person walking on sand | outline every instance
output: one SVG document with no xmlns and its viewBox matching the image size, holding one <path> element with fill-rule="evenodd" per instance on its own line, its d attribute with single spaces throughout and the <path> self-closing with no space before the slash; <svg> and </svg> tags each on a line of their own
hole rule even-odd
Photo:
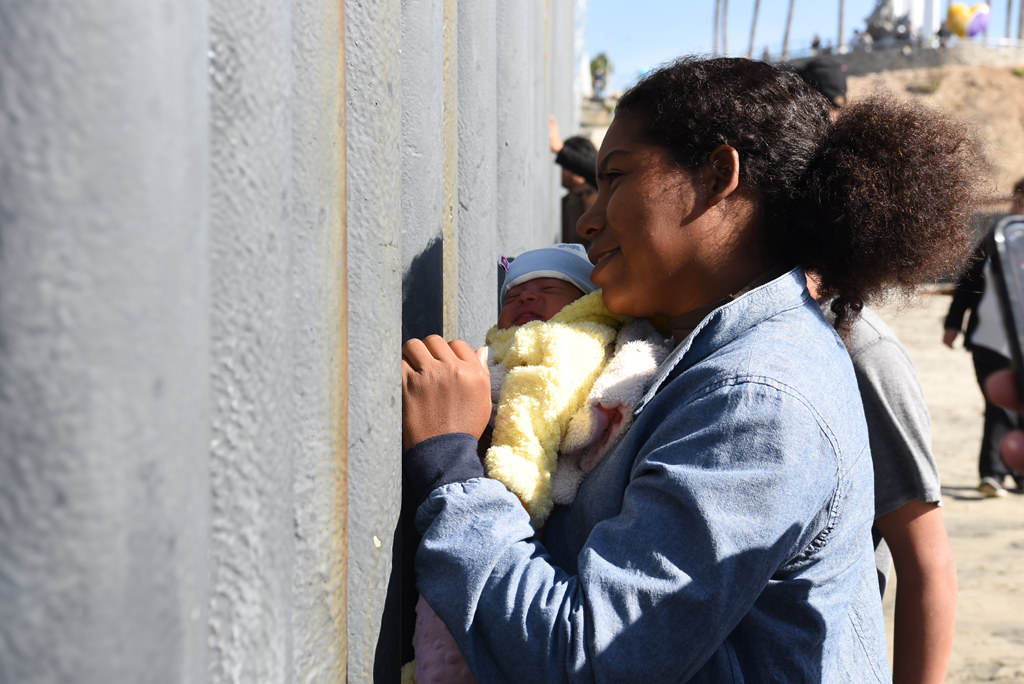
<svg viewBox="0 0 1024 684">
<path fill-rule="evenodd" d="M 978 463 L 980 482 L 977 488 L 986 498 L 1006 496 L 1005 482 L 1009 476 L 1019 491 L 1024 491 L 1024 477 L 1007 466 L 999 451 L 999 443 L 1007 433 L 1021 427 L 1019 415 L 992 403 L 984 393 L 985 379 L 993 373 L 1010 367 L 1008 342 L 1004 331 L 996 293 L 985 285 L 991 276 L 987 252 L 988 242 L 987 236 L 977 247 L 968 268 L 958 279 L 944 324 L 943 344 L 951 348 L 962 331 L 964 338 L 964 348 L 971 352 L 977 380 L 985 398 L 984 425 Z M 1014 183 L 1010 213 L 1024 215 L 1024 177 Z M 968 313 L 966 327 L 963 320 Z"/>
</svg>

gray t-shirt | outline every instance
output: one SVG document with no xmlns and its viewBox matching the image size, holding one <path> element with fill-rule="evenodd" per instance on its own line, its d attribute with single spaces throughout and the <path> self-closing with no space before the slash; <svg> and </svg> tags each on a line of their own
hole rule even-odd
<svg viewBox="0 0 1024 684">
<path fill-rule="evenodd" d="M 892 331 L 875 313 L 865 306 L 852 328 L 847 345 L 855 370 L 865 410 L 874 467 L 875 493 L 875 519 L 915 499 L 942 504 L 939 472 L 931 449 L 930 418 L 916 369 L 907 351 Z M 880 588 L 883 595 L 892 561 L 890 553 L 878 530 L 873 528 Z"/>
</svg>

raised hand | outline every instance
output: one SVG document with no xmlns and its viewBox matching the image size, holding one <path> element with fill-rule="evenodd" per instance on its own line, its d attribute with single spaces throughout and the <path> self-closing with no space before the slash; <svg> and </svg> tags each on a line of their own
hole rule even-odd
<svg viewBox="0 0 1024 684">
<path fill-rule="evenodd" d="M 490 383 L 486 360 L 486 346 L 476 351 L 461 339 L 447 343 L 441 336 L 433 335 L 423 339 L 410 339 L 403 345 L 402 360 L 403 407 L 403 450 L 434 436 L 451 433 L 467 433 L 479 439 L 487 425 L 491 410 Z"/>
</svg>

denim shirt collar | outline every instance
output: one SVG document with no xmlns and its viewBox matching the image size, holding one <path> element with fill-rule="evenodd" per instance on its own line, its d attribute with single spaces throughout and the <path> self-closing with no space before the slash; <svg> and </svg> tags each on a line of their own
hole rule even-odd
<svg viewBox="0 0 1024 684">
<path fill-rule="evenodd" d="M 785 310 L 806 305 L 811 299 L 806 287 L 805 273 L 800 267 L 796 267 L 757 287 L 751 289 L 713 310 L 675 348 L 657 370 L 647 391 L 633 412 L 634 419 L 657 393 L 663 385 L 716 350 L 721 348 L 753 327 Z"/>
</svg>

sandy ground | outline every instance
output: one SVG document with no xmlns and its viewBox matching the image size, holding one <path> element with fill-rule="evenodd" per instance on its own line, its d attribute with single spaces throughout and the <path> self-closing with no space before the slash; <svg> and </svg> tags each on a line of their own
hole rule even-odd
<svg viewBox="0 0 1024 684">
<path fill-rule="evenodd" d="M 978 483 L 977 456 L 981 433 L 983 404 L 969 354 L 958 346 L 953 351 L 941 344 L 942 322 L 951 298 L 939 288 L 908 302 L 875 308 L 908 348 L 919 373 L 932 420 L 933 447 L 942 479 L 944 515 L 957 561 L 960 588 L 955 639 L 947 683 L 995 681 L 1024 682 L 1024 494 L 1012 493 L 1000 499 L 985 499 L 974 490 Z M 886 592 L 885 613 L 891 630 L 894 591 Z"/>
</svg>

